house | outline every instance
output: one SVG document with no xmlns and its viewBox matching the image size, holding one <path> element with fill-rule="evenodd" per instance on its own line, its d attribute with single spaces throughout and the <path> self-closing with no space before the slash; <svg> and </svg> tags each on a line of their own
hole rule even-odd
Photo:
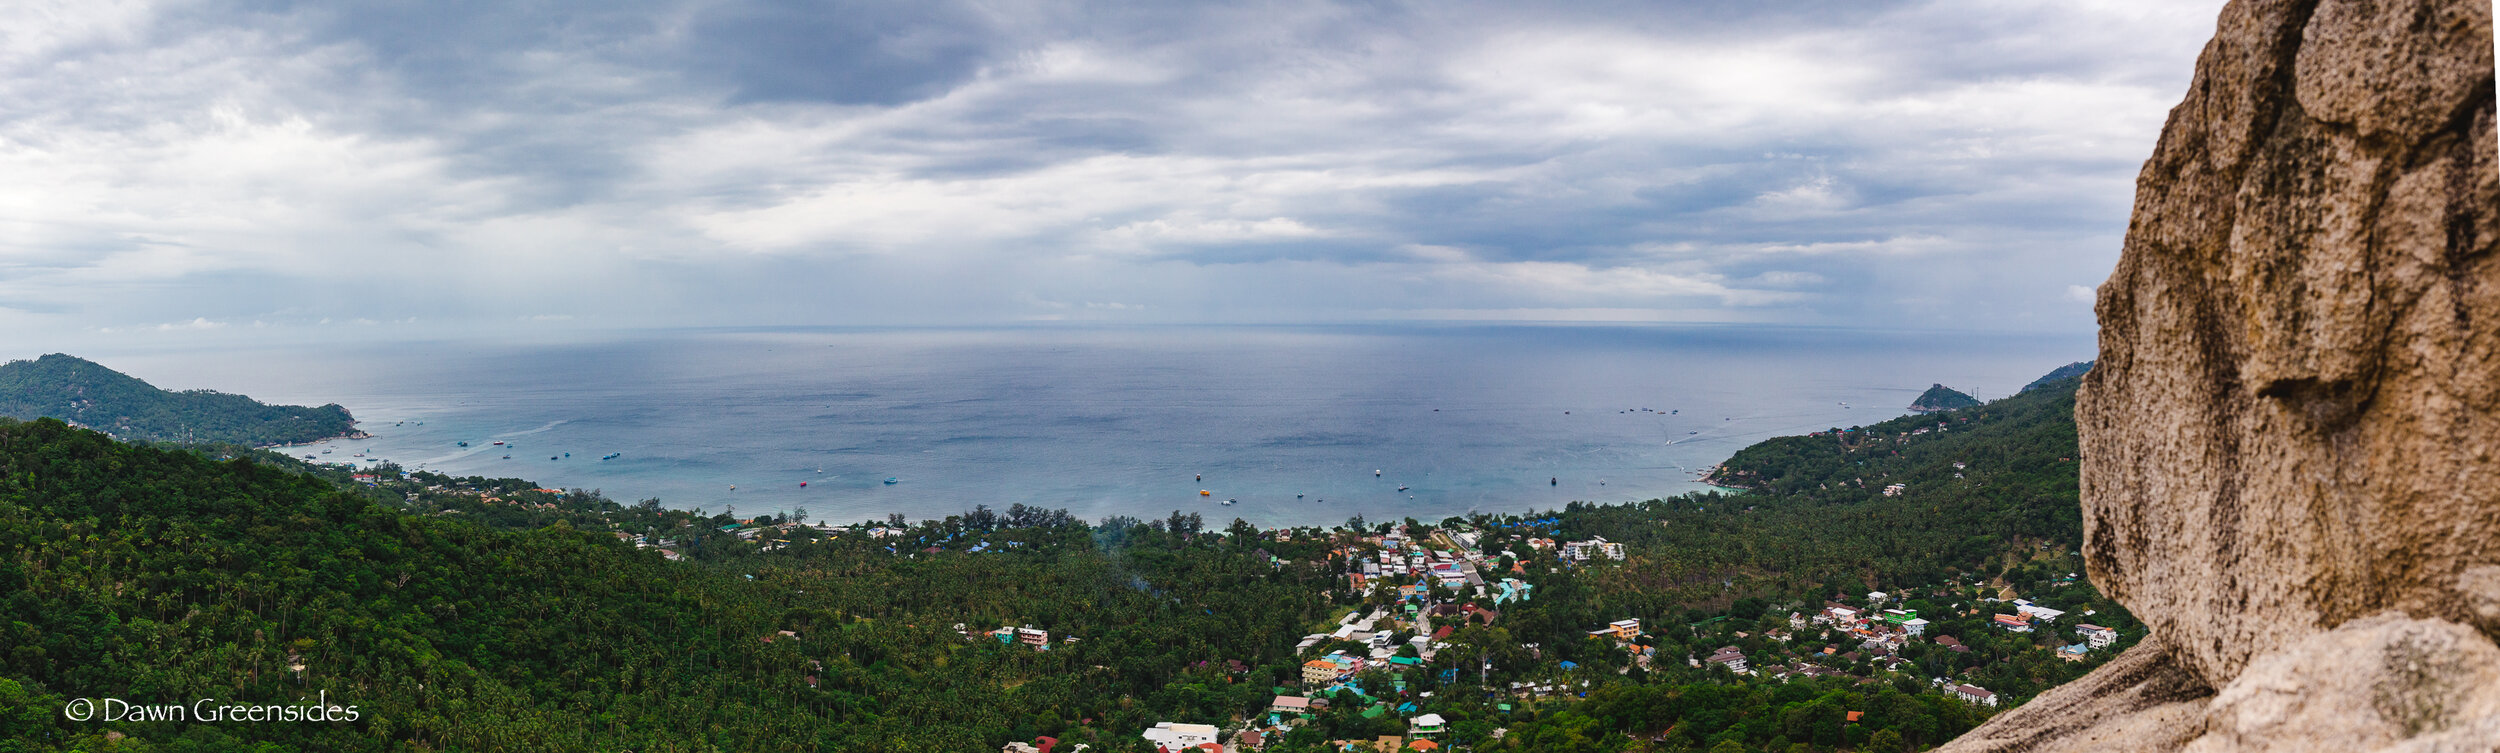
<svg viewBox="0 0 2500 753">
<path fill-rule="evenodd" d="M 2090 647 L 2095 649 L 2108 647 L 2118 638 L 2117 631 L 2113 629 L 2090 624 L 2078 624 L 2076 631 Z"/>
<path fill-rule="evenodd" d="M 1447 731 L 1446 721 L 1439 715 L 1429 713 L 1409 719 L 1408 737 L 1418 737 L 1443 734 Z"/>
<path fill-rule="evenodd" d="M 1337 665 L 1323 659 L 1314 659 L 1303 664 L 1302 669 L 1303 684 L 1307 686 L 1323 686 L 1334 680 L 1337 675 Z"/>
<path fill-rule="evenodd" d="M 1202 745 L 1215 745 L 1218 732 L 1216 726 L 1201 724 L 1181 724 L 1169 722 L 1160 722 L 1140 734 L 1149 742 L 1164 751 L 1182 751 Z"/>
<path fill-rule="evenodd" d="M 1269 708 L 1271 713 L 1284 714 L 1306 714 L 1311 712 L 1311 699 L 1303 696 L 1293 696 L 1279 695 L 1273 699 Z"/>
<path fill-rule="evenodd" d="M 1999 628 L 2018 633 L 2027 633 L 2032 631 L 2029 623 L 2027 614 L 2017 614 L 2011 615 L 2000 614 L 1992 616 L 1992 623 Z"/>
<path fill-rule="evenodd" d="M 1622 640 L 1635 640 L 1642 634 L 1641 623 L 1637 618 L 1613 621 L 1607 627 L 1592 631 L 1588 634 L 1592 637 L 1611 637 Z"/>
<path fill-rule="evenodd" d="M 1745 657 L 1740 650 L 1733 646 L 1727 646 L 1719 649 L 1703 662 L 1727 667 L 1730 671 L 1741 674 L 1746 672 L 1748 668 Z"/>
<path fill-rule="evenodd" d="M 1015 629 L 1015 636 L 1018 642 L 1030 646 L 1045 646 L 1049 640 L 1049 635 L 1047 631 L 1035 629 L 1028 626 Z"/>
<path fill-rule="evenodd" d="M 2056 651 L 2058 658 L 2069 661 L 2083 661 L 2086 657 L 2090 648 L 2085 644 L 2079 643 L 2060 647 Z"/>
<path fill-rule="evenodd" d="M 2014 602 L 2017 606 L 2018 611 L 2032 619 L 2036 619 L 2041 622 L 2053 622 L 2065 613 L 2061 610 L 2057 610 L 2039 606 L 2028 601 L 2019 599 Z"/>
<path fill-rule="evenodd" d="M 1931 623 L 1923 619 L 1913 617 L 1913 618 L 1900 623 L 1906 635 L 1913 636 L 1918 636 L 1922 635 L 1926 626 Z"/>
<path fill-rule="evenodd" d="M 1972 685 L 1963 684 L 1956 686 L 1953 690 L 1953 695 L 1958 698 L 1967 702 L 1981 704 L 1993 707 L 1997 705 L 1997 695 L 1991 691 Z"/>
</svg>

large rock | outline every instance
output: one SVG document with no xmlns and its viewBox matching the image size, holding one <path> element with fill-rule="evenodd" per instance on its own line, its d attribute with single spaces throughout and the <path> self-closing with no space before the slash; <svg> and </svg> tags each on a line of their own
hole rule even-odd
<svg viewBox="0 0 2500 753">
<path fill-rule="evenodd" d="M 2087 560 L 2093 579 L 2151 626 L 2155 639 L 2089 677 L 1997 718 L 1948 750 L 2500 750 L 2500 706 L 2438 682 L 2493 682 L 2500 653 L 2500 353 L 2500 171 L 2495 156 L 2493 39 L 2488 0 L 2240 0 L 2226 6 L 2189 89 L 2139 178 L 2134 216 L 2119 265 L 2100 291 L 2101 353 L 2078 398 Z M 2405 664 L 2408 647 L 2435 646 L 2462 664 Z M 2345 727 L 2319 727 L 2318 716 L 2356 719 Z"/>
</svg>

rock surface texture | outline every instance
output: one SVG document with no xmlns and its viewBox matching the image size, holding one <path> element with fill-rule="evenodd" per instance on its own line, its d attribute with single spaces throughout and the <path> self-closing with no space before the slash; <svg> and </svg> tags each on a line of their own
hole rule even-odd
<svg viewBox="0 0 2500 753">
<path fill-rule="evenodd" d="M 2494 51 L 2489 0 L 2235 0 L 2225 8 L 2191 85 L 2143 170 L 2121 261 L 2100 292 L 2101 353 L 2078 398 L 2087 561 L 2093 580 L 2151 626 L 2153 637 L 2092 675 L 2043 695 L 1945 747 L 1954 751 L 2500 751 L 2500 442 L 2500 167 L 2495 167 Z"/>
</svg>

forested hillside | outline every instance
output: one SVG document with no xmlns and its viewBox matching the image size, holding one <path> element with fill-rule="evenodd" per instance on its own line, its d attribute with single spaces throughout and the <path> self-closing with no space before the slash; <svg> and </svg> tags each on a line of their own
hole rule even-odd
<svg viewBox="0 0 2500 753">
<path fill-rule="evenodd" d="M 2048 651 L 2073 637 L 1993 629 L 2006 589 L 2140 637 L 2141 626 L 2078 579 L 2072 379 L 1983 406 L 1768 441 L 1737 453 L 1713 478 L 1748 491 L 1439 521 L 1362 522 L 1330 530 L 1209 529 L 1195 514 L 1088 522 L 1030 507 L 830 528 L 790 525 L 805 512 L 737 519 L 500 479 L 328 468 L 234 445 L 136 446 L 50 420 L 0 424 L 0 751 L 187 750 L 990 750 L 1047 735 L 1103 751 L 1145 750 L 1138 732 L 1164 721 L 1266 730 L 1271 752 L 1339 750 L 1332 741 L 1400 735 L 1415 714 L 1442 714 L 1449 746 L 1485 751 L 1910 751 L 1951 738 L 1996 711 L 1946 694 L 1949 683 L 1987 684 L 2010 706 L 2098 665 L 2113 649 L 2061 660 Z M 357 707 L 357 720 L 334 722 L 68 721 L 64 705 L 78 697 L 158 704 L 327 702 Z M 1376 662 L 1333 690 L 1304 686 L 1301 663 L 1322 652 L 1377 648 L 1340 638 L 1300 651 L 1295 644 L 1363 612 L 1389 613 L 1380 634 L 1406 664 Z M 1959 638 L 1958 648 L 1917 640 L 1877 650 L 1855 629 L 1797 623 L 1833 601 L 1868 608 L 1871 588 L 1931 618 L 1930 635 Z M 1533 598 L 1506 602 L 1445 584 L 1360 576 L 1408 556 L 1463 559 L 1489 582 L 1507 578 L 1533 589 Z M 1564 557 L 1555 542 L 1598 537 L 1623 545 L 1624 559 Z M 1269 713 L 1273 697 L 1310 692 L 1333 707 L 1296 719 Z M 1629 617 L 1652 627 L 1630 642 L 1593 639 L 1590 631 Z M 1697 660 L 1718 650 L 1742 650 L 1758 669 L 1736 674 Z M 1425 614 L 1463 608 L 1499 615 L 1486 621 Z"/>
<path fill-rule="evenodd" d="M 1127 521 L 1111 535 L 1058 515 L 1015 529 L 993 515 L 985 527 L 957 519 L 894 537 L 809 540 L 765 558 L 725 535 L 713 562 L 687 564 L 567 525 L 505 531 L 455 515 L 406 515 L 307 475 L 123 443 L 48 420 L 0 427 L 0 670 L 0 749 L 43 751 L 90 747 L 109 731 L 179 750 L 224 750 L 240 739 L 273 742 L 288 750 L 995 750 L 1000 740 L 1067 733 L 1074 724 L 1133 731 L 1162 716 L 1224 714 L 1270 693 L 1216 658 L 1289 663 L 1293 639 L 1322 612 L 1316 590 L 1277 575 L 1268 560 L 1209 536 Z M 94 696 L 183 705 L 200 698 L 279 704 L 325 692 L 331 702 L 359 706 L 358 722 L 269 724 L 69 723 L 60 714 L 66 699 Z M 957 634 L 956 622 L 978 630 L 1028 623 L 1083 640 L 1041 653 Z"/>
<path fill-rule="evenodd" d="M 296 443 L 349 434 L 355 422 L 347 410 L 336 404 L 313 407 L 267 405 L 241 395 L 202 390 L 171 392 L 87 360 L 53 353 L 34 360 L 0 363 L 0 415 L 23 419 L 51 417 L 104 431 L 131 441 L 224 442 L 252 445 Z"/>
</svg>

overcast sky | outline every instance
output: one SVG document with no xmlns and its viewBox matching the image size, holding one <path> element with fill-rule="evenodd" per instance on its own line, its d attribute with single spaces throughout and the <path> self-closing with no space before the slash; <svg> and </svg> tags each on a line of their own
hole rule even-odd
<svg viewBox="0 0 2500 753">
<path fill-rule="evenodd" d="M 508 330 L 670 326 L 1442 320 L 1724 321 L 2072 332 L 2092 327 L 2087 294 L 2115 262 L 2136 174 L 2213 28 L 2219 1 L 2146 0 L 1865 2 L 1383 3 L 665 2 L 137 2 L 16 2 L 0 34 L 0 336 L 50 343 L 259 332 L 417 338 Z"/>
</svg>

